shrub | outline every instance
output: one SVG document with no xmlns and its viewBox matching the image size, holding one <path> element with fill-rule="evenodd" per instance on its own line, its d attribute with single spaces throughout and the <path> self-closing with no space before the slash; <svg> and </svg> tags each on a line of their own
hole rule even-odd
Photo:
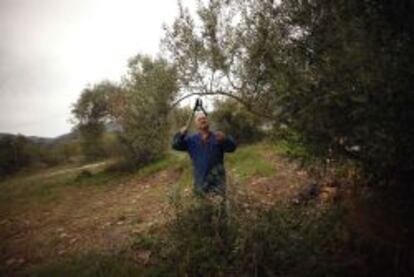
<svg viewBox="0 0 414 277">
<path fill-rule="evenodd" d="M 346 232 L 342 225 L 343 221 L 342 210 L 338 208 L 300 207 L 277 206 L 267 211 L 255 207 L 255 203 L 246 199 L 229 199 L 224 201 L 219 196 L 207 197 L 195 199 L 191 204 L 178 205 L 174 220 L 170 224 L 160 253 L 163 270 L 174 276 L 323 276 L 337 273 L 343 261 L 342 253 L 338 251 L 347 241 Z M 331 266 L 331 262 L 335 262 L 335 266 Z"/>
</svg>

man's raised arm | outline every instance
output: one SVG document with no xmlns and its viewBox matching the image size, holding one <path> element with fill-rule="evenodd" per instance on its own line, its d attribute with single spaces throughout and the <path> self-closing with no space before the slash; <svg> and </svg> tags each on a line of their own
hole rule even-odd
<svg viewBox="0 0 414 277">
<path fill-rule="evenodd" d="M 175 134 L 172 141 L 172 147 L 174 150 L 183 151 L 187 151 L 188 149 L 187 141 L 186 137 L 187 133 L 187 130 L 184 126 L 180 131 Z"/>
<path fill-rule="evenodd" d="M 231 136 L 227 136 L 223 143 L 223 148 L 224 152 L 234 152 L 236 150 L 237 146 L 237 145 L 233 137 Z"/>
<path fill-rule="evenodd" d="M 223 132 L 219 131 L 217 131 L 216 134 L 217 141 L 222 144 L 223 150 L 225 152 L 233 152 L 236 150 L 237 146 L 237 145 L 233 137 L 225 135 Z"/>
</svg>

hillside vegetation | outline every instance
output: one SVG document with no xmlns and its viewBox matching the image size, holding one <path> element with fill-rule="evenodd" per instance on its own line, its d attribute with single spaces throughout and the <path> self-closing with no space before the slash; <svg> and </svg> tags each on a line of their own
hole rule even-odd
<svg viewBox="0 0 414 277">
<path fill-rule="evenodd" d="M 0 187 L 1 207 L 0 233 L 2 240 L 2 273 L 8 275 L 19 274 L 41 276 L 142 276 L 175 275 L 244 276 L 273 274 L 287 276 L 309 276 L 358 274 L 363 270 L 390 270 L 392 265 L 385 258 L 377 261 L 368 259 L 373 251 L 382 251 L 386 245 L 376 245 L 376 237 L 365 230 L 367 223 L 354 220 L 353 207 L 338 201 L 338 192 L 323 180 L 312 178 L 285 157 L 287 147 L 275 147 L 266 142 L 242 147 L 234 154 L 227 157 L 228 177 L 228 199 L 224 204 L 216 197 L 202 199 L 194 198 L 192 194 L 190 163 L 186 155 L 174 153 L 133 173 L 117 173 L 105 171 L 109 164 L 99 163 L 85 167 L 58 169 L 27 176 L 17 176 L 2 183 Z"/>
<path fill-rule="evenodd" d="M 192 202 L 191 170 L 187 155 L 172 153 L 165 158 L 147 166 L 135 173 L 118 173 L 104 171 L 111 161 L 81 167 L 52 169 L 45 172 L 19 176 L 7 180 L 1 183 L 0 190 L 1 204 L 0 208 L 2 245 L 2 264 L 3 272 L 41 272 L 56 269 L 65 270 L 65 266 L 74 275 L 81 273 L 88 275 L 90 264 L 81 259 L 84 255 L 90 259 L 90 263 L 95 263 L 95 259 L 117 264 L 118 270 L 123 271 L 121 264 L 128 262 L 132 257 L 126 258 L 122 255 L 135 255 L 131 268 L 141 264 L 154 263 L 154 267 L 160 266 L 160 262 L 155 262 L 157 253 L 153 251 L 147 260 L 140 261 L 140 255 L 147 255 L 135 244 L 150 240 L 166 232 L 167 224 L 172 224 L 177 207 Z M 308 181 L 300 176 L 294 177 L 278 171 L 278 161 L 269 158 L 271 147 L 267 143 L 243 147 L 227 160 L 231 185 L 229 195 L 241 197 L 240 204 L 264 207 L 273 205 L 273 200 L 278 199 L 283 200 L 279 193 L 286 196 Z M 281 183 L 279 189 L 270 185 L 279 179 L 290 184 L 291 188 Z M 114 270 L 113 275 L 121 273 Z"/>
</svg>

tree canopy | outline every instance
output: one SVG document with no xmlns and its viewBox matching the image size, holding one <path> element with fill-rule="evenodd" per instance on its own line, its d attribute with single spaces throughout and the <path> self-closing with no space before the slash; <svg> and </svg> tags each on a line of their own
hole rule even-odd
<svg viewBox="0 0 414 277">
<path fill-rule="evenodd" d="M 370 0 L 332 1 L 323 0 L 263 1 L 238 0 L 230 1 L 212 0 L 200 3 L 195 15 L 181 5 L 179 15 L 171 26 L 167 27 L 164 45 L 176 67 L 183 98 L 193 94 L 206 95 L 225 95 L 236 99 L 254 113 L 272 119 L 276 126 L 287 126 L 298 134 L 302 143 L 306 146 L 315 158 L 343 161 L 348 160 L 354 161 L 368 176 L 388 179 L 399 178 L 414 170 L 414 161 L 411 154 L 414 135 L 413 128 L 414 114 L 411 107 L 414 103 L 413 85 L 414 25 L 410 15 L 414 10 L 411 1 L 374 1 Z"/>
<path fill-rule="evenodd" d="M 110 123 L 115 124 L 118 130 L 117 135 L 119 144 L 116 148 L 119 156 L 123 159 L 126 167 L 135 168 L 162 157 L 165 153 L 167 146 L 169 127 L 170 122 L 168 119 L 171 103 L 178 89 L 176 82 L 175 68 L 162 58 L 153 59 L 148 56 L 138 55 L 129 60 L 127 72 L 124 76 L 121 84 L 116 84 L 106 81 L 97 84 L 84 90 L 72 110 L 78 128 L 81 134 L 84 155 L 91 159 L 103 157 L 105 153 L 103 139 L 106 125 Z"/>
</svg>

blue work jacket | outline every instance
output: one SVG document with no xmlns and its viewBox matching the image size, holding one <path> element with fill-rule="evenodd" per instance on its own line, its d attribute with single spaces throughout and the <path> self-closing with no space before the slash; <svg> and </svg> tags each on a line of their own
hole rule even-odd
<svg viewBox="0 0 414 277">
<path fill-rule="evenodd" d="M 203 141 L 200 133 L 190 135 L 179 133 L 174 135 L 172 143 L 172 148 L 179 151 L 187 151 L 192 161 L 193 167 L 194 184 L 196 191 L 200 192 L 217 191 L 221 191 L 225 189 L 225 172 L 223 162 L 224 156 L 224 152 L 235 152 L 236 146 L 235 140 L 231 136 L 227 136 L 221 144 L 217 142 L 215 134 L 211 131 L 206 141 Z"/>
</svg>

